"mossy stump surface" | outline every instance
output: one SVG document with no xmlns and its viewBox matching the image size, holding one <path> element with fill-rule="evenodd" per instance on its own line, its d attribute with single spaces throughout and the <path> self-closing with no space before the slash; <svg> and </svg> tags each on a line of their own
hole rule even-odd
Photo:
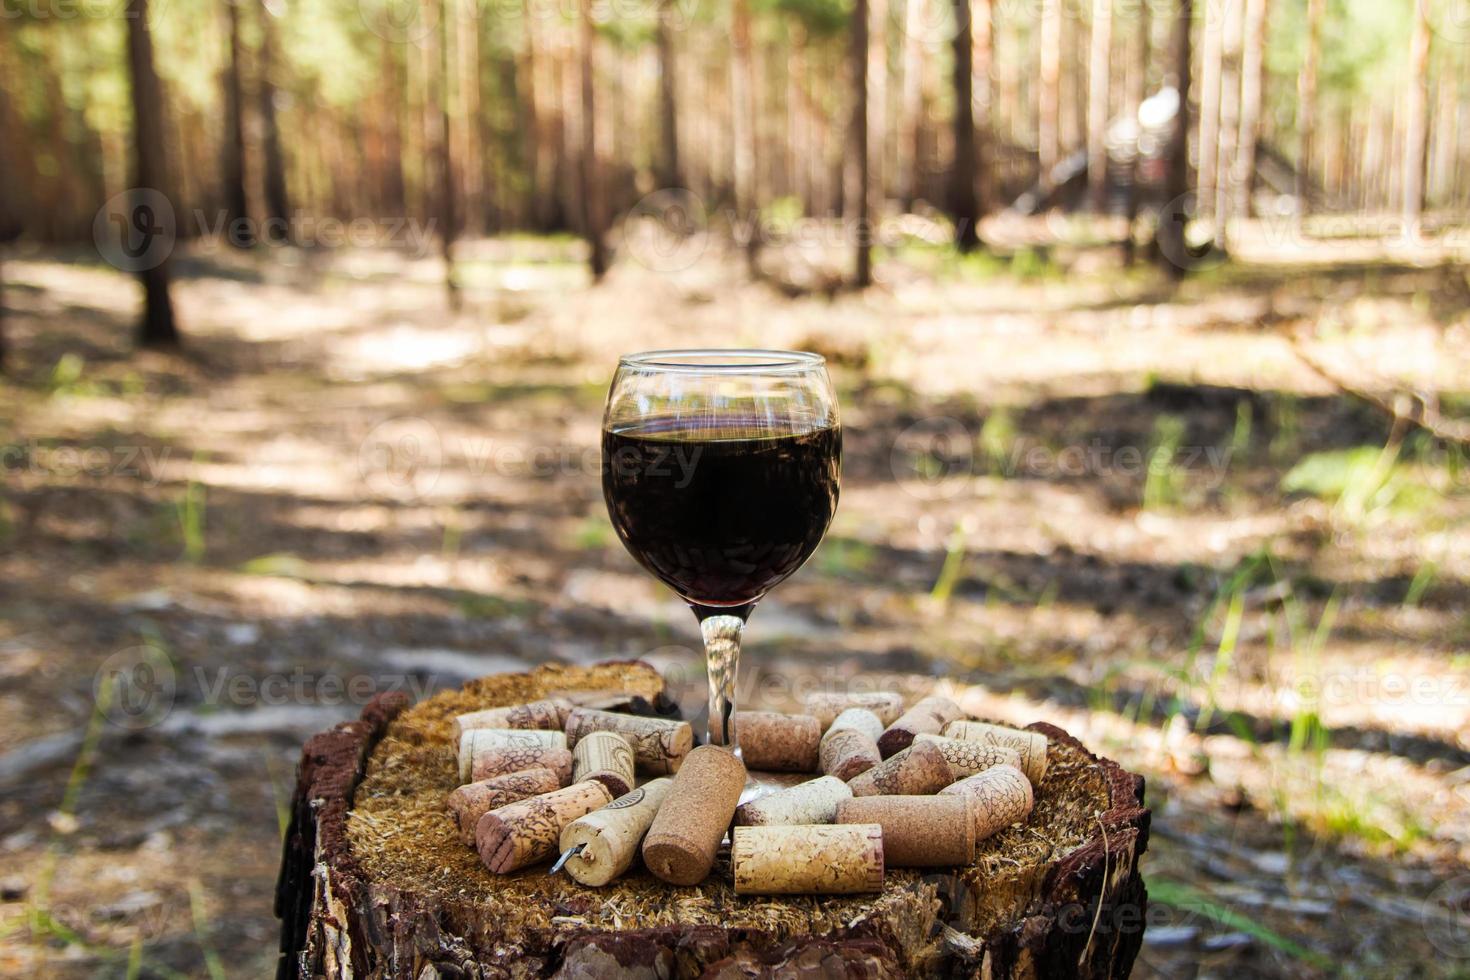
<svg viewBox="0 0 1470 980">
<path fill-rule="evenodd" d="M 586 668 L 547 666 L 530 673 L 489 676 L 409 707 L 403 695 L 382 695 L 360 717 L 310 739 L 303 753 L 278 889 L 277 913 L 283 920 L 280 978 L 714 977 L 815 976 L 1123 977 L 1128 974 L 1142 939 L 1145 893 L 1137 863 L 1147 844 L 1149 813 L 1142 807 L 1143 779 L 1093 755 L 1062 730 L 1040 723 L 1030 726 L 1051 739 L 1048 768 L 1031 817 L 983 842 L 974 865 L 936 873 L 890 868 L 882 894 L 861 896 L 736 897 L 726 856 L 699 887 L 672 888 L 638 869 L 608 887 L 591 889 L 537 867 L 508 877 L 491 874 L 458 838 L 443 799 L 458 784 L 451 727 L 455 714 L 566 692 L 618 691 L 652 700 L 663 692 L 659 674 L 642 663 L 621 662 Z"/>
</svg>

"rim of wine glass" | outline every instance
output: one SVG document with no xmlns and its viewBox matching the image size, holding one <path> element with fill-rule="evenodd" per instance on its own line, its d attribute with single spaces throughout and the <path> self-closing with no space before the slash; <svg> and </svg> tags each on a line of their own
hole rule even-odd
<svg viewBox="0 0 1470 980">
<path fill-rule="evenodd" d="M 754 371 L 767 372 L 801 370 L 825 366 L 825 358 L 821 355 L 808 352 L 779 349 L 757 348 L 689 348 L 685 349 L 660 349 L 624 355 L 618 360 L 621 366 L 662 371 L 699 373 L 710 372 L 723 372 L 736 373 Z M 681 359 L 704 358 L 706 362 Z"/>
</svg>

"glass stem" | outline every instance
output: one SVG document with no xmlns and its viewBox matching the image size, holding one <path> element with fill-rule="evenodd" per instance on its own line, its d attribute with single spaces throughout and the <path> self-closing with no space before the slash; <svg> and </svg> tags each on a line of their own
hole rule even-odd
<svg viewBox="0 0 1470 980">
<path fill-rule="evenodd" d="M 735 714 L 736 685 L 741 639 L 745 620 L 742 616 L 723 614 L 701 617 L 700 626 L 706 651 L 709 694 L 708 738 L 710 744 L 725 746 L 739 754 Z"/>
</svg>

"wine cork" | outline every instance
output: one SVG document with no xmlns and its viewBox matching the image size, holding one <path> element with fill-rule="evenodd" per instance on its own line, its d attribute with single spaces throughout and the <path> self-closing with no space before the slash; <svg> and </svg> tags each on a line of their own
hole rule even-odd
<svg viewBox="0 0 1470 980">
<path fill-rule="evenodd" d="M 815 773 L 818 766 L 818 751 L 823 732 L 820 722 L 810 715 L 797 715 L 760 711 L 743 711 L 736 714 L 736 727 L 743 760 L 748 769 Z"/>
<path fill-rule="evenodd" d="M 976 841 L 984 840 L 1003 828 L 1026 818 L 1032 810 L 1034 798 L 1031 784 L 1019 768 L 1009 764 L 993 767 L 978 774 L 961 779 L 940 791 L 939 796 L 960 796 L 967 801 Z"/>
<path fill-rule="evenodd" d="M 953 771 L 940 749 L 931 743 L 917 743 L 848 781 L 854 796 L 889 795 L 920 795 L 933 794 L 954 781 Z"/>
<path fill-rule="evenodd" d="M 481 817 L 476 828 L 476 845 L 482 861 L 490 871 L 502 874 L 511 872 L 555 856 L 562 830 L 572 821 L 610 802 L 613 797 L 601 782 L 587 781 L 529 798 L 488 812 Z"/>
<path fill-rule="evenodd" d="M 920 796 L 903 795 L 854 798 L 838 805 L 837 824 L 877 824 L 881 825 L 885 863 L 889 867 L 929 867 L 967 865 L 973 861 L 975 852 L 974 828 L 966 799 L 954 796 Z"/>
<path fill-rule="evenodd" d="M 738 757 L 720 746 L 704 745 L 689 752 L 642 845 L 642 855 L 645 865 L 658 878 L 675 885 L 693 885 L 704 879 L 713 865 L 719 845 L 731 820 L 746 781 L 746 770 Z"/>
<path fill-rule="evenodd" d="M 844 730 L 859 730 L 875 743 L 882 733 L 885 726 L 879 715 L 866 708 L 855 707 L 844 710 L 836 716 L 826 730 L 826 734 Z"/>
<path fill-rule="evenodd" d="M 580 782 L 591 779 L 603 783 L 614 797 L 621 797 L 631 790 L 635 784 L 634 775 L 634 756 L 632 747 L 626 739 L 614 732 L 591 732 L 578 741 L 573 751 L 574 763 L 573 781 Z"/>
<path fill-rule="evenodd" d="M 756 826 L 818 824 L 831 824 L 835 819 L 837 803 L 852 797 L 852 791 L 845 782 L 832 776 L 823 776 L 787 789 L 754 799 L 739 806 L 735 812 L 735 824 Z"/>
<path fill-rule="evenodd" d="M 830 732 L 822 739 L 819 755 L 820 768 L 826 774 L 847 781 L 872 768 L 882 761 L 876 742 L 864 733 L 855 729 L 844 729 Z"/>
<path fill-rule="evenodd" d="M 563 698 L 549 698 L 523 704 L 482 710 L 458 715 L 454 721 L 454 733 L 457 741 L 467 731 L 477 729 L 528 729 L 563 730 L 566 715 L 572 708 L 571 702 Z"/>
<path fill-rule="evenodd" d="M 567 860 L 563 867 L 578 883 L 594 887 L 604 885 L 626 872 L 637 856 L 640 844 L 673 783 L 672 779 L 665 777 L 652 780 L 596 810 L 571 822 L 561 833 L 559 846 L 563 853 L 580 845 L 581 851 Z"/>
<path fill-rule="evenodd" d="M 879 763 L 882 758 L 875 741 L 883 729 L 883 723 L 878 715 L 866 708 L 853 707 L 844 710 L 835 717 L 822 739 L 819 749 L 819 765 L 822 772 L 847 781 Z"/>
<path fill-rule="evenodd" d="M 693 745 L 693 733 L 689 722 L 624 714 L 586 708 L 575 708 L 568 713 L 565 728 L 566 735 L 573 748 L 581 738 L 594 731 L 612 731 L 624 736 L 633 747 L 636 766 L 641 771 L 662 775 L 676 772 Z"/>
<path fill-rule="evenodd" d="M 1037 732 L 1012 728 L 975 721 L 956 720 L 946 725 L 943 734 L 948 737 L 1011 748 L 1018 752 L 1021 758 L 1021 768 L 1034 787 L 1039 787 L 1046 771 L 1048 743 L 1046 737 Z"/>
<path fill-rule="evenodd" d="M 922 734 L 915 736 L 915 743 L 929 742 L 937 746 L 950 764 L 956 779 L 972 776 L 998 765 L 1021 766 L 1021 757 L 1014 749 L 1000 745 L 969 741 L 941 736 Z"/>
<path fill-rule="evenodd" d="M 565 733 L 558 731 L 498 729 L 474 729 L 463 732 L 458 743 L 458 763 L 461 782 L 469 781 L 475 756 L 491 750 L 511 748 L 557 748 L 564 749 L 568 747 Z"/>
<path fill-rule="evenodd" d="M 469 780 L 477 782 L 513 772 L 534 768 L 546 768 L 555 772 L 561 785 L 569 784 L 573 771 L 573 754 L 564 748 L 551 748 L 536 746 L 524 746 L 485 750 L 476 754 L 473 759 Z"/>
<path fill-rule="evenodd" d="M 733 831 L 731 857 L 736 894 L 851 894 L 883 890 L 885 859 L 883 831 L 878 824 L 850 824 L 841 826 L 740 826 Z"/>
<path fill-rule="evenodd" d="M 806 713 L 817 717 L 824 730 L 831 727 L 835 718 L 848 708 L 862 708 L 872 712 L 880 719 L 883 726 L 891 724 L 903 713 L 903 698 L 895 692 L 882 691 L 863 693 L 835 693 L 821 692 L 808 695 L 803 701 Z"/>
<path fill-rule="evenodd" d="M 940 734 L 946 724 L 964 717 L 964 711 L 949 698 L 936 695 L 922 699 L 887 727 L 878 740 L 879 749 L 885 759 L 908 747 L 916 735 L 921 733 Z"/>
<path fill-rule="evenodd" d="M 464 785 L 451 792 L 447 799 L 447 807 L 454 814 L 463 842 L 470 845 L 474 844 L 476 826 L 480 817 L 486 812 L 529 797 L 551 792 L 563 786 L 561 780 L 552 769 L 536 768 L 497 776 L 483 781 Z"/>
</svg>

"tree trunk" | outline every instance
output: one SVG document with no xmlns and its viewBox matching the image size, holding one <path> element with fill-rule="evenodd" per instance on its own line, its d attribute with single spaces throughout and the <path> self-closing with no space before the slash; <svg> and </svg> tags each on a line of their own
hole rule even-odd
<svg viewBox="0 0 1470 980">
<path fill-rule="evenodd" d="M 758 259 L 760 243 L 759 218 L 756 185 L 757 155 L 755 121 L 754 75 L 752 69 L 751 19 L 748 0 L 733 0 L 731 30 L 731 52 L 729 89 L 735 212 L 735 223 L 743 229 L 747 271 L 753 277 L 758 276 Z"/>
<path fill-rule="evenodd" d="M 955 242 L 961 252 L 972 252 L 980 246 L 978 226 L 981 215 L 976 189 L 977 183 L 978 157 L 973 107 L 974 54 L 972 21 L 973 17 L 970 0 L 954 0 L 953 73 L 954 103 L 953 130 L 954 145 L 949 192 L 951 213 L 955 223 Z"/>
<path fill-rule="evenodd" d="M 1236 153 L 1240 108 L 1241 83 L 1240 70 L 1244 0 L 1223 0 L 1225 7 L 1223 12 L 1217 161 L 1215 170 L 1216 180 L 1212 210 L 1215 220 L 1217 240 L 1223 245 L 1228 239 L 1229 209 L 1235 195 L 1235 189 L 1231 181 Z"/>
<path fill-rule="evenodd" d="M 874 200 L 874 207 L 881 213 L 888 183 L 887 151 L 888 141 L 888 91 L 887 24 L 891 0 L 869 0 L 868 22 L 870 27 L 868 46 L 868 111 L 869 175 L 870 192 Z"/>
<path fill-rule="evenodd" d="M 1225 32 L 1222 27 L 1225 16 L 1224 5 L 1235 0 L 1203 0 L 1205 7 L 1201 57 L 1201 74 L 1199 100 L 1198 173 L 1196 179 L 1196 208 L 1199 214 L 1213 213 L 1216 185 L 1219 148 L 1219 133 L 1222 61 Z"/>
<path fill-rule="evenodd" d="M 161 87 L 154 67 L 151 32 L 148 20 L 148 0 L 127 0 L 127 47 L 134 118 L 134 188 L 159 194 L 163 200 L 170 200 L 167 161 L 164 108 Z M 144 347 L 177 347 L 180 341 L 171 302 L 168 254 L 166 248 L 162 257 L 137 271 L 144 291 L 144 310 L 137 341 Z M 153 210 L 135 199 L 128 216 L 147 239 L 158 234 L 176 235 L 176 227 L 159 227 Z"/>
<path fill-rule="evenodd" d="M 434 174 L 441 252 L 445 270 L 446 297 L 449 308 L 457 312 L 461 306 L 461 294 L 454 262 L 454 248 L 459 229 L 459 219 L 453 147 L 451 133 L 453 79 L 452 54 L 455 41 L 454 20 L 451 13 L 453 0 L 437 0 L 438 31 L 431 32 L 428 69 L 434 78 L 431 88 L 433 101 L 429 107 L 429 124 L 432 130 L 430 144 L 436 159 L 431 169 Z"/>
<path fill-rule="evenodd" d="M 1138 4 L 1135 8 L 1137 20 L 1135 27 L 1136 62 L 1133 74 L 1129 75 L 1130 87 L 1126 104 L 1136 123 L 1140 106 L 1146 97 L 1151 46 L 1151 22 L 1148 4 Z M 1125 228 L 1123 243 L 1123 262 L 1131 266 L 1137 259 L 1137 247 L 1135 232 L 1141 197 L 1141 182 L 1143 175 L 1143 160 L 1139 141 L 1135 140 L 1130 171 L 1126 185 Z"/>
<path fill-rule="evenodd" d="M 853 150 L 852 195 L 854 206 L 855 260 L 854 283 L 859 289 L 872 285 L 871 182 L 869 168 L 868 108 L 869 14 L 868 0 L 855 0 L 852 15 L 850 69 L 853 76 L 853 108 L 851 120 L 851 145 Z"/>
<path fill-rule="evenodd" d="M 1307 0 L 1306 49 L 1303 63 L 1298 79 L 1298 148 L 1295 178 L 1295 192 L 1297 200 L 1297 216 L 1299 220 L 1309 215 L 1311 203 L 1311 180 L 1310 176 L 1313 154 L 1313 141 L 1317 118 L 1317 80 L 1320 55 L 1320 38 L 1326 0 Z"/>
<path fill-rule="evenodd" d="M 1267 36 L 1268 0 L 1246 0 L 1245 33 L 1242 68 L 1242 82 L 1239 121 L 1239 135 L 1231 182 L 1234 194 L 1230 204 L 1228 217 L 1249 218 L 1251 210 L 1251 195 L 1255 177 L 1255 160 L 1259 136 L 1263 93 L 1264 55 Z"/>
<path fill-rule="evenodd" d="M 1038 86 L 1037 144 L 1038 148 L 1039 182 L 1043 197 L 1052 189 L 1053 171 L 1060 157 L 1060 86 L 1063 14 L 1061 0 L 1041 0 L 1041 19 L 1039 31 L 1040 59 Z"/>
<path fill-rule="evenodd" d="M 657 13 L 656 36 L 659 77 L 658 91 L 659 147 L 658 181 L 662 188 L 683 188 L 684 182 L 680 163 L 677 112 L 676 63 L 673 32 L 673 0 L 661 0 Z"/>
<path fill-rule="evenodd" d="M 1431 45 L 1431 31 L 1427 10 L 1428 0 L 1415 0 L 1413 27 L 1409 57 L 1409 91 L 1405 108 L 1406 128 L 1402 160 L 1403 173 L 1402 216 L 1410 232 L 1417 236 L 1423 212 L 1427 137 L 1429 124 L 1428 113 L 1428 73 Z"/>
<path fill-rule="evenodd" d="M 487 229 L 486 168 L 484 148 L 481 142 L 481 74 L 490 59 L 481 55 L 479 31 L 482 13 L 473 6 L 474 0 L 450 0 L 449 8 L 456 25 L 457 41 L 459 106 L 457 116 L 461 132 L 459 148 L 461 187 L 461 230 L 471 235 L 483 235 Z"/>
<path fill-rule="evenodd" d="M 905 21 L 902 68 L 903 73 L 898 142 L 898 192 L 904 213 L 911 212 L 918 197 L 919 164 L 920 158 L 919 138 L 922 109 L 924 52 L 921 41 L 925 3 L 937 0 L 905 0 Z"/>
<path fill-rule="evenodd" d="M 1167 201 L 1160 213 L 1155 231 L 1156 252 L 1163 268 L 1175 280 L 1182 279 L 1187 271 L 1188 258 L 1186 236 L 1189 213 L 1186 200 L 1190 189 L 1188 141 L 1190 120 L 1189 101 L 1191 58 L 1191 35 L 1193 0 L 1178 0 L 1173 41 L 1173 53 L 1175 83 L 1179 96 L 1179 108 L 1167 153 L 1164 197 Z"/>
<path fill-rule="evenodd" d="M 240 30 L 239 0 L 225 0 L 224 6 L 227 20 L 228 52 L 223 72 L 223 103 L 225 126 L 222 160 L 222 176 L 225 216 L 224 226 L 226 242 L 237 248 L 250 248 L 255 242 L 249 219 L 245 169 L 246 148 L 244 116 L 244 99 L 241 64 L 243 49 Z"/>
<path fill-rule="evenodd" d="M 271 12 L 268 0 L 260 0 L 260 38 L 258 52 L 257 98 L 261 129 L 264 195 L 264 214 L 267 237 L 272 241 L 283 242 L 289 238 L 290 208 L 284 160 L 276 111 L 276 90 L 272 77 L 276 67 L 276 38 L 275 15 Z M 402 208 L 401 179 L 397 207 Z"/>
<path fill-rule="evenodd" d="M 972 106 L 976 137 L 975 164 L 977 173 L 976 193 L 980 214 L 985 216 L 995 205 L 995 196 L 992 147 L 994 140 L 993 107 L 994 102 L 991 79 L 994 51 L 993 0 L 971 0 L 972 46 Z"/>
<path fill-rule="evenodd" d="M 491 876 L 439 810 L 457 780 L 445 717 L 463 711 L 553 695 L 627 711 L 668 708 L 660 677 L 645 664 L 623 662 L 584 668 L 548 666 L 529 674 L 489 676 L 410 708 L 401 692 L 380 695 L 354 720 L 310 738 L 302 754 L 277 888 L 276 912 L 282 923 L 277 979 L 423 980 L 428 977 L 591 977 L 746 976 L 923 977 L 1123 979 L 1128 975 L 1143 939 L 1148 899 L 1138 863 L 1148 844 L 1150 812 L 1142 806 L 1143 779 L 1092 753 L 1064 731 L 1040 722 L 1029 727 L 1049 739 L 1047 771 L 1026 824 L 985 840 L 971 866 L 919 871 L 889 868 L 879 895 L 735 899 L 725 856 L 701 885 L 673 890 L 638 869 L 595 893 L 560 875 Z"/>
<path fill-rule="evenodd" d="M 605 222 L 601 168 L 597 148 L 596 130 L 595 75 L 596 27 L 593 19 L 592 0 L 581 0 L 580 33 L 581 93 L 581 122 L 582 134 L 580 181 L 585 233 L 589 247 L 589 264 L 594 281 L 600 281 L 608 270 L 609 262 L 605 239 Z"/>
<path fill-rule="evenodd" d="M 1112 24 L 1112 0 L 1094 0 L 1090 40 L 1087 121 L 1087 153 L 1089 198 L 1092 209 L 1100 214 L 1106 211 L 1108 160 L 1106 140 L 1109 114 L 1109 86 L 1111 66 Z"/>
</svg>

